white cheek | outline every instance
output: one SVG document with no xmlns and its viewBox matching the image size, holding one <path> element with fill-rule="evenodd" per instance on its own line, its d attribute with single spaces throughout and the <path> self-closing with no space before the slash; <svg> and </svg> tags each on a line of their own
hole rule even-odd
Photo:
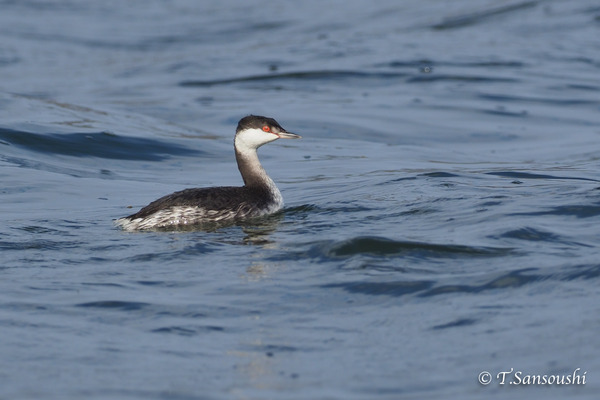
<svg viewBox="0 0 600 400">
<path fill-rule="evenodd" d="M 238 149 L 256 149 L 262 145 L 278 139 L 278 136 L 272 133 L 268 133 L 263 131 L 259 129 L 251 129 L 253 130 L 248 130 L 236 136 L 235 143 Z"/>
</svg>

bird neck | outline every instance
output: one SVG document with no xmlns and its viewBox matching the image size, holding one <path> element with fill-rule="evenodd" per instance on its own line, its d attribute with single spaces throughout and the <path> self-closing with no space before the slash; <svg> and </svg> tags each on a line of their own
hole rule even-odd
<svg viewBox="0 0 600 400">
<path fill-rule="evenodd" d="M 257 153 L 255 149 L 240 149 L 236 147 L 235 151 L 237 164 L 245 185 L 249 187 L 262 187 L 266 188 L 270 191 L 277 190 L 274 182 L 267 174 L 260 162 Z"/>
</svg>

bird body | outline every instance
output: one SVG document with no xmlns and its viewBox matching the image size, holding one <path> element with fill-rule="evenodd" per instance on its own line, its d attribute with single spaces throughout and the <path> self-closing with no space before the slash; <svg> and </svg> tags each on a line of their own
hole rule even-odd
<svg viewBox="0 0 600 400">
<path fill-rule="evenodd" d="M 261 165 L 256 151 L 260 146 L 280 138 L 295 139 L 301 136 L 286 131 L 272 118 L 251 115 L 241 119 L 237 127 L 234 145 L 237 164 L 244 182 L 244 186 L 238 187 L 229 186 L 221 187 L 187 189 L 167 195 L 156 200 L 132 215 L 116 220 L 116 224 L 129 231 L 163 228 L 173 228 L 247 219 L 275 213 L 283 207 L 283 200 L 280 191 Z"/>
</svg>

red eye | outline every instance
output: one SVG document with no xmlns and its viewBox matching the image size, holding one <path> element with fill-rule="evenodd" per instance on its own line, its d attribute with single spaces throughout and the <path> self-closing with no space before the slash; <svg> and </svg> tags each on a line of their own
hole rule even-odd
<svg viewBox="0 0 600 400">
<path fill-rule="evenodd" d="M 262 127 L 262 130 L 265 132 L 270 132 L 271 130 L 272 129 L 268 126 L 266 125 Z"/>
</svg>

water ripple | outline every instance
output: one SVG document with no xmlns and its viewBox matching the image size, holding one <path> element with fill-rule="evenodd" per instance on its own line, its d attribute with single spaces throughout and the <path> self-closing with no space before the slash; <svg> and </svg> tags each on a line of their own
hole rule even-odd
<svg viewBox="0 0 600 400">
<path fill-rule="evenodd" d="M 576 246 L 591 247 L 593 246 L 583 243 L 569 240 L 560 235 L 531 227 L 524 227 L 517 229 L 511 230 L 503 233 L 498 236 L 493 236 L 490 238 L 502 238 L 522 240 L 532 242 L 539 242 L 558 243 L 571 246 Z"/>
<path fill-rule="evenodd" d="M 514 213 L 510 215 L 517 216 L 537 216 L 546 215 L 569 216 L 573 216 L 579 218 L 588 218 L 600 216 L 600 204 L 593 204 L 591 205 L 566 205 L 553 207 L 547 210 L 540 211 L 534 212 Z"/>
<path fill-rule="evenodd" d="M 151 139 L 118 136 L 107 132 L 85 133 L 74 133 L 62 134 L 52 133 L 44 134 L 0 128 L 0 144 L 12 145 L 39 153 L 68 155 L 78 157 L 94 157 L 110 159 L 153 161 L 159 161 L 165 159 L 170 155 L 185 156 L 194 156 L 202 153 L 201 151 L 187 148 L 183 146 Z"/>
<path fill-rule="evenodd" d="M 19 251 L 24 250 L 62 250 L 76 248 L 80 247 L 85 242 L 75 241 L 63 241 L 57 240 L 36 239 L 28 241 L 0 241 L 0 250 L 17 250 Z"/>
<path fill-rule="evenodd" d="M 433 330 L 438 330 L 456 327 L 461 327 L 465 326 L 472 325 L 478 322 L 478 320 L 470 318 L 461 318 L 454 321 L 448 323 L 437 325 L 432 327 Z"/>
<path fill-rule="evenodd" d="M 510 178 L 517 179 L 545 179 L 568 180 L 575 180 L 588 181 L 599 182 L 599 180 L 588 178 L 579 177 L 557 176 L 545 174 L 538 174 L 530 173 L 515 171 L 498 171 L 496 172 L 487 172 L 486 175 L 491 175 Z"/>
<path fill-rule="evenodd" d="M 460 284 L 456 285 L 455 284 L 441 285 L 419 294 L 420 297 L 427 297 L 446 294 L 466 293 L 473 294 L 491 290 L 501 289 L 516 288 L 521 287 L 527 284 L 546 278 L 546 277 L 539 274 L 522 274 L 526 271 L 528 272 L 533 269 L 524 269 L 522 270 L 512 271 L 495 278 L 485 283 L 477 285 Z"/>
<path fill-rule="evenodd" d="M 580 99 L 558 99 L 545 97 L 543 98 L 539 98 L 520 96 L 515 96 L 492 94 L 479 94 L 478 97 L 482 99 L 497 102 L 525 103 L 555 105 L 563 106 L 582 105 L 596 105 L 600 102 L 596 100 Z"/>
<path fill-rule="evenodd" d="M 172 334 L 183 336 L 194 336 L 202 333 L 211 332 L 221 332 L 225 330 L 225 328 L 218 326 L 191 326 L 193 327 L 185 326 L 169 326 L 165 327 L 157 328 L 152 330 L 153 333 Z"/>
<path fill-rule="evenodd" d="M 342 70 L 317 70 L 313 71 L 305 71 L 282 73 L 275 73 L 206 80 L 189 80 L 181 81 L 179 85 L 185 87 L 208 87 L 218 85 L 225 85 L 237 83 L 252 82 L 277 81 L 296 81 L 319 80 L 327 80 L 330 84 L 335 81 L 374 79 L 387 82 L 391 79 L 396 79 L 405 78 L 407 83 L 413 83 L 443 81 L 478 82 L 517 82 L 517 79 L 494 76 L 447 74 L 422 74 L 424 73 L 413 74 L 393 72 L 373 72 Z"/>
<path fill-rule="evenodd" d="M 314 71 L 305 71 L 281 73 L 276 73 L 256 75 L 210 80 L 189 80 L 180 82 L 180 86 L 189 87 L 189 86 L 196 87 L 206 87 L 210 86 L 244 82 L 283 80 L 299 80 L 328 79 L 367 78 L 387 79 L 394 78 L 403 78 L 408 74 L 392 72 L 380 72 L 374 73 L 358 71 L 336 70 L 316 70 Z"/>
<path fill-rule="evenodd" d="M 114 309 L 124 311 L 129 311 L 138 310 L 153 306 L 149 303 L 129 301 L 122 301 L 108 300 L 106 301 L 97 301 L 82 303 L 76 305 L 77 307 L 90 308 L 110 309 Z"/>
<path fill-rule="evenodd" d="M 479 12 L 465 14 L 445 19 L 441 22 L 432 26 L 433 30 L 443 30 L 460 28 L 485 22 L 491 18 L 501 15 L 530 8 L 537 5 L 539 1 L 527 1 L 523 2 L 490 8 Z"/>
<path fill-rule="evenodd" d="M 511 238 L 530 241 L 553 241 L 551 242 L 559 241 L 560 236 L 554 234 L 550 232 L 538 230 L 534 228 L 528 227 L 512 230 L 504 233 L 499 237 L 506 238 Z"/>
<path fill-rule="evenodd" d="M 366 254 L 380 256 L 403 254 L 425 258 L 445 257 L 444 258 L 460 256 L 465 257 L 489 257 L 506 256 L 514 251 L 510 248 L 476 247 L 472 246 L 448 244 L 441 244 L 407 241 L 398 241 L 383 237 L 364 236 L 350 239 L 338 242 L 333 242 L 326 246 L 324 250 L 326 254 L 332 257 L 348 257 L 360 254 Z"/>
<path fill-rule="evenodd" d="M 340 288 L 349 292 L 370 295 L 385 295 L 397 297 L 416 293 L 428 289 L 434 285 L 434 281 L 422 280 L 423 281 L 414 280 L 409 281 L 379 282 L 353 282 L 330 284 L 322 285 L 321 287 L 326 289 L 333 288 Z"/>
</svg>

